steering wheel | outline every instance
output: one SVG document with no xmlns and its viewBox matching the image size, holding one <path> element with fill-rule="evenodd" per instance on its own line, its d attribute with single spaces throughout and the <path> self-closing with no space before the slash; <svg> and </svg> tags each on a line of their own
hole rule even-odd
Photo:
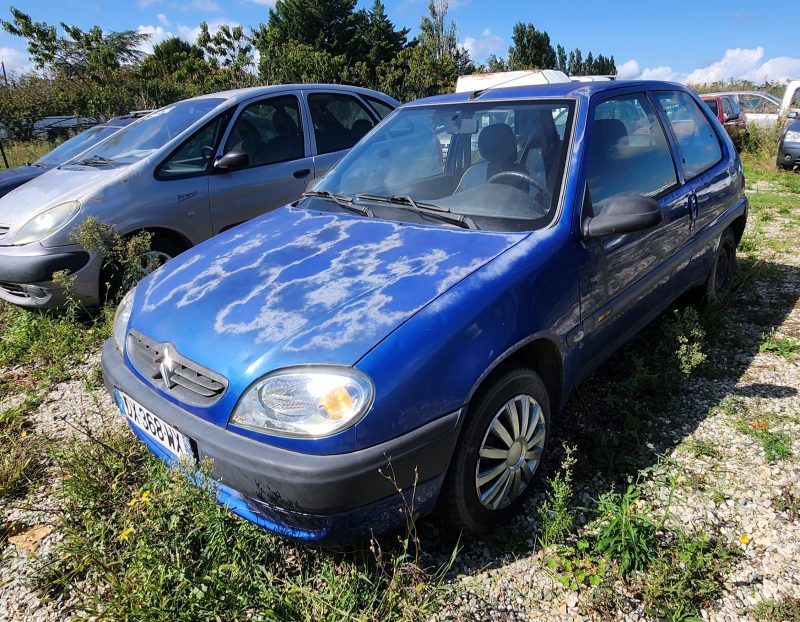
<svg viewBox="0 0 800 622">
<path fill-rule="evenodd" d="M 539 180 L 524 172 L 512 170 L 508 170 L 497 173 L 487 180 L 487 183 L 493 183 L 498 179 L 505 177 L 513 177 L 524 180 L 536 188 L 541 194 L 546 195 L 548 190 Z"/>
</svg>

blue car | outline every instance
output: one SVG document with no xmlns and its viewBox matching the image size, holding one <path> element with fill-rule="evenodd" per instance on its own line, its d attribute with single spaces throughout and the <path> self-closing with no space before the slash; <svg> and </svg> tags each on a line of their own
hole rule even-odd
<svg viewBox="0 0 800 622">
<path fill-rule="evenodd" d="M 119 116 L 89 128 L 70 138 L 59 145 L 32 164 L 0 170 L 0 198 L 23 184 L 64 163 L 102 141 L 150 111 L 138 111 L 125 115 Z"/>
<path fill-rule="evenodd" d="M 519 510 L 529 495 L 556 419 L 571 389 L 683 293 L 696 288 L 714 301 L 728 292 L 748 211 L 741 164 L 729 137 L 695 93 L 682 85 L 651 81 L 573 83 L 567 81 L 535 86 L 499 87 L 420 100 L 395 110 L 299 200 L 204 242 L 147 276 L 120 304 L 103 356 L 104 381 L 138 437 L 164 461 L 212 459 L 218 500 L 239 515 L 281 535 L 326 544 L 352 541 L 405 524 L 410 512 L 423 517 L 438 503 L 451 525 L 472 533 L 486 530 Z"/>
</svg>

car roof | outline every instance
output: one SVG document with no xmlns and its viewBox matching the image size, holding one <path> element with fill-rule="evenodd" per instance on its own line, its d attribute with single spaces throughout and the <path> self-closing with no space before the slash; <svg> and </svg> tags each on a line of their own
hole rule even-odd
<svg viewBox="0 0 800 622">
<path fill-rule="evenodd" d="M 316 89 L 335 90 L 373 96 L 392 102 L 399 106 L 399 102 L 386 94 L 369 89 L 347 85 L 335 84 L 309 83 L 311 84 L 281 84 L 253 87 L 210 93 L 191 98 L 195 100 L 215 98 L 223 99 L 227 102 L 242 101 L 255 97 L 288 90 L 312 90 Z"/>
<path fill-rule="evenodd" d="M 685 85 L 671 82 L 640 80 L 614 80 L 616 81 L 575 82 L 493 88 L 475 92 L 455 93 L 435 96 L 417 100 L 405 105 L 410 106 L 446 103 L 455 103 L 473 100 L 522 100 L 531 98 L 550 97 L 576 97 L 589 98 L 598 93 L 614 91 L 639 86 L 643 89 L 654 90 L 674 90 L 689 91 Z"/>
</svg>

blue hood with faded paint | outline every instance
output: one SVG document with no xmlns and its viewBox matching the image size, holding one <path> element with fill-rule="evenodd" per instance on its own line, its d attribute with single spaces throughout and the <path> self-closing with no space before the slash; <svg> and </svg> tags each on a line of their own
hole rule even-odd
<svg viewBox="0 0 800 622">
<path fill-rule="evenodd" d="M 30 166 L 19 166 L 7 169 L 0 170 L 0 197 L 14 189 L 46 172 L 49 169 L 41 166 L 28 165 Z"/>
<path fill-rule="evenodd" d="M 159 341 L 172 343 L 181 354 L 227 377 L 231 386 L 222 401 L 232 400 L 230 407 L 251 382 L 276 368 L 301 364 L 354 364 L 386 336 L 431 301 L 527 235 L 466 230 L 447 226 L 393 222 L 344 214 L 285 207 L 217 236 L 176 258 L 139 283 L 130 326 Z"/>
</svg>

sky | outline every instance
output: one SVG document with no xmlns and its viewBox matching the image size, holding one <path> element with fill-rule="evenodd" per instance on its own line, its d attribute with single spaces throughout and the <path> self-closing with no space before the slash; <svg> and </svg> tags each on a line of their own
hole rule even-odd
<svg viewBox="0 0 800 622">
<path fill-rule="evenodd" d="M 763 2 L 676 0 L 670 3 L 630 1 L 603 2 L 576 0 L 571 3 L 529 0 L 450 0 L 449 15 L 457 24 L 460 43 L 468 49 L 474 61 L 483 62 L 489 54 L 506 55 L 513 25 L 518 21 L 530 22 L 549 33 L 554 46 L 560 42 L 567 50 L 578 47 L 586 53 L 614 55 L 621 77 L 664 79 L 697 84 L 733 78 L 758 82 L 800 78 L 800 42 L 790 13 Z M 96 24 L 109 31 L 135 29 L 152 34 L 151 45 L 173 34 L 193 42 L 200 22 L 206 20 L 212 29 L 222 23 L 254 26 L 266 20 L 272 0 L 12 0 L 14 6 L 40 21 L 57 24 L 63 21 L 86 29 Z M 427 0 L 384 0 L 389 16 L 398 27 L 409 27 L 414 35 L 423 13 L 427 11 Z M 0 57 L 8 69 L 20 71 L 30 67 L 23 41 L 4 32 L 0 34 Z M 371 5 L 373 0 L 359 0 L 359 6 Z M 0 15 L 7 18 L 10 14 L 0 10 Z"/>
</svg>

